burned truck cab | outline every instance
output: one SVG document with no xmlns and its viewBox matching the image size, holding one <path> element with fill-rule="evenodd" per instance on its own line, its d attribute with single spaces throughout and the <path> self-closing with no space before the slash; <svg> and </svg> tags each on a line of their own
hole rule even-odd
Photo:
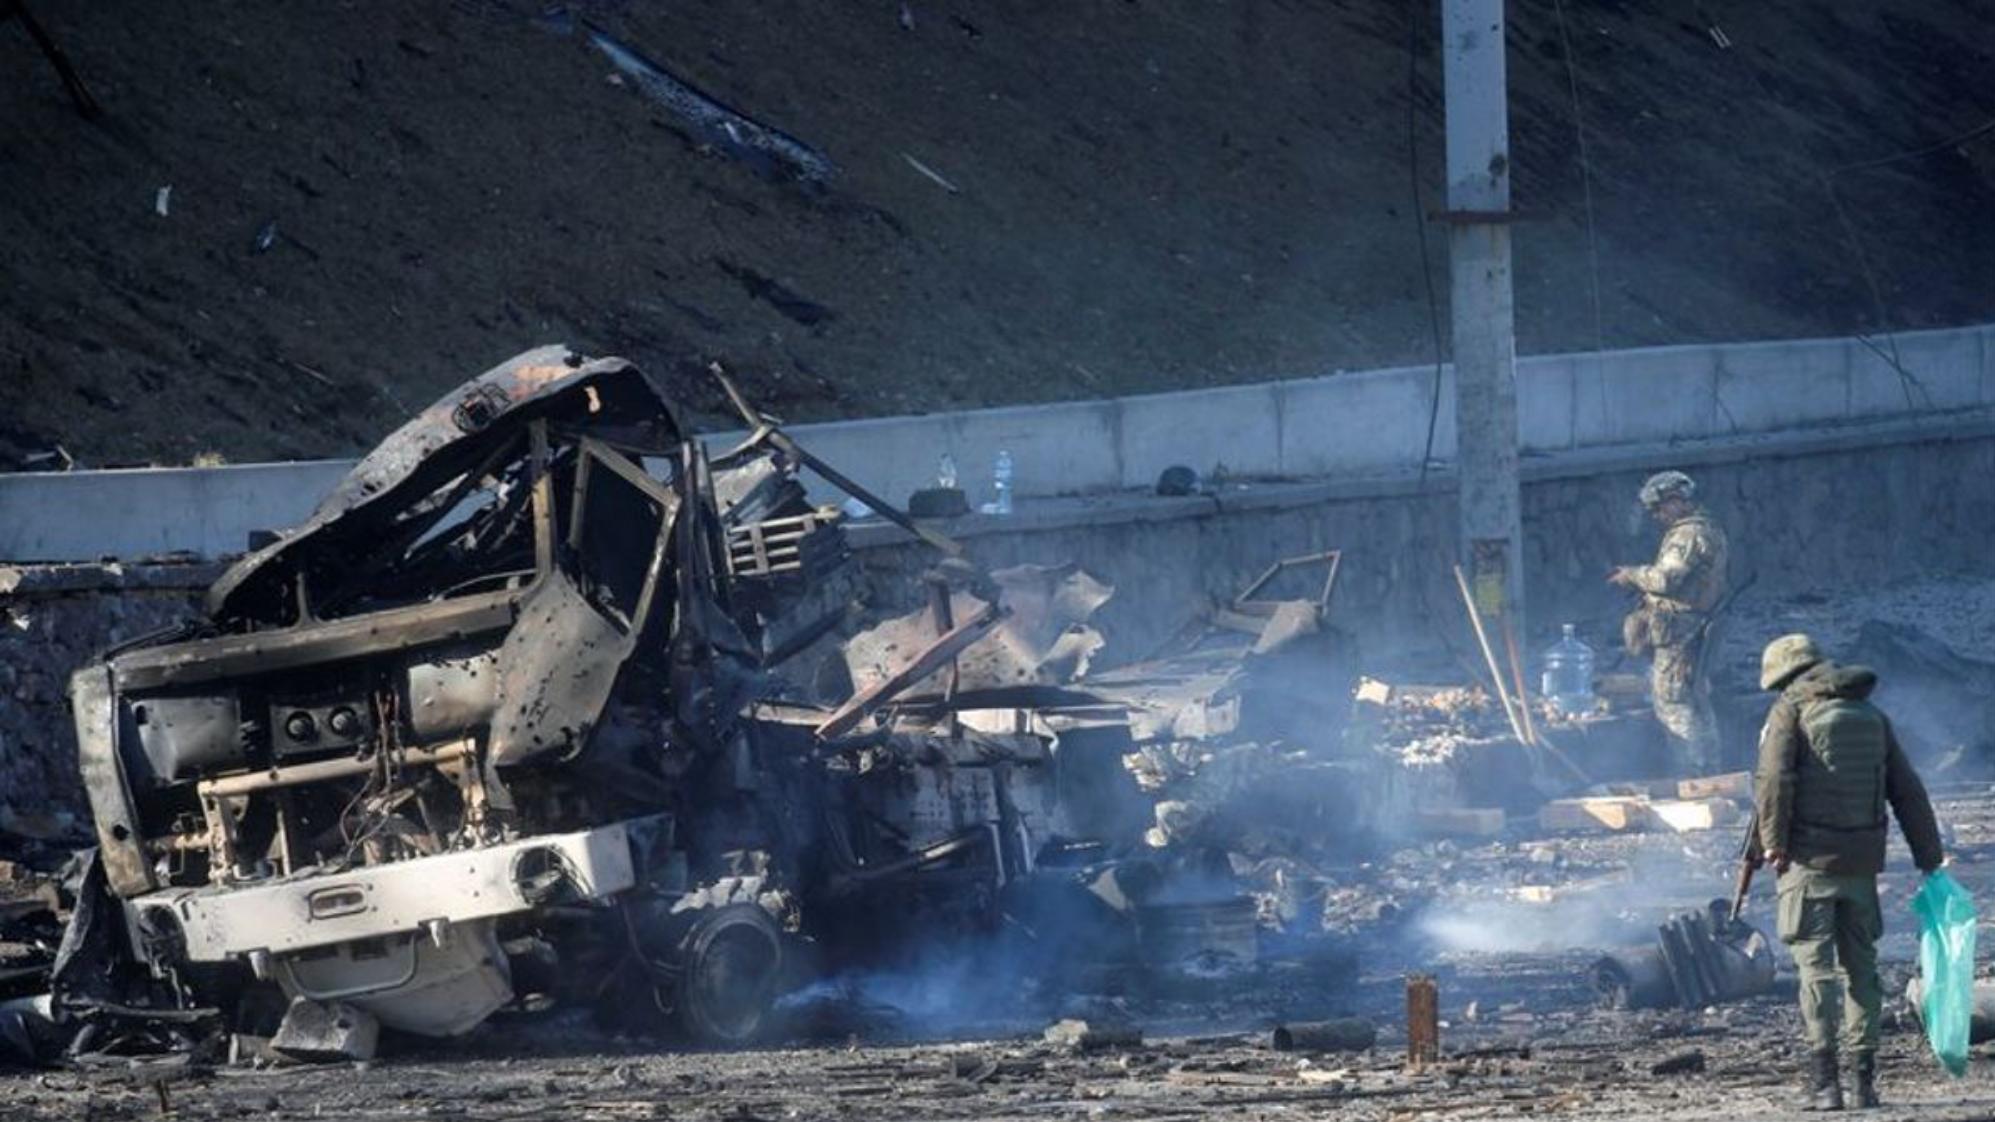
<svg viewBox="0 0 1995 1122">
<path fill-rule="evenodd" d="M 392 1028 L 435 1035 L 462 1033 L 514 998 L 512 962 L 601 939 L 632 941 L 662 979 L 656 1003 L 700 1034 L 724 1040 L 752 1032 L 781 960 L 782 860 L 749 807 L 762 785 L 786 781 L 759 760 L 738 716 L 773 654 L 810 640 L 842 608 L 835 596 L 787 597 L 770 590 L 810 569 L 836 569 L 844 554 L 836 512 L 814 509 L 781 454 L 756 448 L 715 466 L 652 381 L 630 364 L 546 346 L 491 369 L 417 416 L 356 465 L 304 524 L 236 561 L 209 591 L 200 624 L 115 651 L 71 678 L 80 757 L 110 891 L 121 901 L 131 951 L 161 979 L 234 974 L 276 985 L 289 997 L 350 1003 Z M 733 830 L 682 830 L 693 806 L 704 821 L 722 820 L 738 802 Z M 722 947 L 718 982 L 701 979 L 703 950 Z M 656 922 L 637 925 L 623 909 L 640 897 Z"/>
</svg>

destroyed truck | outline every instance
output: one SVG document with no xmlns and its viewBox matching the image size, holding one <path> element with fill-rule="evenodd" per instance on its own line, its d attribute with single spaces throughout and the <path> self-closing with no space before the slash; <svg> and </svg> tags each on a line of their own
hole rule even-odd
<svg viewBox="0 0 1995 1122">
<path fill-rule="evenodd" d="M 873 711 L 1009 619 L 983 577 L 984 597 L 938 585 L 935 626 L 834 712 L 803 699 L 776 670 L 847 619 L 857 588 L 838 508 L 812 506 L 798 472 L 807 466 L 910 529 L 950 546 L 819 462 L 735 395 L 753 430 L 741 445 L 711 457 L 655 383 L 629 363 L 547 347 L 514 357 L 419 414 L 358 463 L 306 521 L 238 559 L 208 591 L 199 623 L 112 651 L 71 678 L 82 772 L 99 834 L 97 933 L 141 981 L 118 992 L 56 997 L 76 1015 L 137 1010 L 350 1008 L 390 1029 L 436 1036 L 462 1033 L 527 994 L 594 998 L 668 1019 L 699 1040 L 737 1043 L 756 1033 L 804 946 L 820 961 L 921 929 L 897 917 L 930 904 L 988 923 L 996 900 L 1052 851 L 1103 852 L 1092 824 L 1143 820 L 1072 786 L 1083 772 L 1119 780 L 1127 732 L 1076 726 L 1065 780 L 1053 766 L 1055 734 L 1002 724 L 981 732 L 952 713 L 879 718 Z"/>
</svg>

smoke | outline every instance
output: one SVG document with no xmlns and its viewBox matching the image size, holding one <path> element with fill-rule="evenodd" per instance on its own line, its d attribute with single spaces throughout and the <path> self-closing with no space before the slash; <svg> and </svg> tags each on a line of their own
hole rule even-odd
<svg viewBox="0 0 1995 1122">
<path fill-rule="evenodd" d="M 1861 627 L 1847 659 L 1871 666 L 1881 677 L 1874 700 L 1888 713 L 1908 751 L 1923 765 L 1956 768 L 1968 762 L 1984 773 L 1988 764 L 1991 721 L 1995 721 L 1995 664 L 1967 656 L 1933 635 L 1911 625 L 1873 619 Z"/>
<path fill-rule="evenodd" d="M 1054 1016 L 1092 1015 L 1119 1007 L 1118 996 L 1213 989 L 1254 966 L 1261 948 L 1256 902 L 1220 867 L 1158 859 L 1127 859 L 1110 865 L 1048 869 L 1006 887 L 993 914 L 933 912 L 915 921 L 920 931 L 882 917 L 875 938 L 828 949 L 835 964 L 829 980 L 793 993 L 782 1003 L 801 1034 L 836 1037 L 863 1028 L 927 1037 L 1014 1031 Z"/>
<path fill-rule="evenodd" d="M 922 967 L 849 973 L 828 983 L 841 997 L 875 1007 L 888 1007 L 906 1030 L 923 1035 L 957 1030 L 972 1022 L 1021 1016 L 1019 979 L 1004 979 L 1005 972 L 962 947 L 953 952 L 936 956 Z"/>
<path fill-rule="evenodd" d="M 782 997 L 777 1006 L 799 1035 L 827 1037 L 892 1034 L 921 1038 L 943 1037 L 971 1032 L 1002 1032 L 1044 1019 L 1047 1004 L 1045 978 L 1035 962 L 1013 942 L 988 936 L 958 935 L 926 943 L 900 962 L 849 968 Z"/>
<path fill-rule="evenodd" d="M 1618 946 L 1641 941 L 1646 933 L 1653 937 L 1654 919 L 1645 923 L 1618 900 L 1581 897 L 1544 904 L 1503 901 L 1479 901 L 1460 906 L 1429 909 L 1416 922 L 1417 929 L 1443 951 L 1477 953 L 1542 953 Z"/>
<path fill-rule="evenodd" d="M 1698 907 L 1708 901 L 1714 888 L 1705 869 L 1680 848 L 1632 853 L 1627 870 L 1608 879 L 1522 889 L 1549 897 L 1542 902 L 1484 897 L 1436 903 L 1415 919 L 1414 927 L 1442 951 L 1475 953 L 1544 953 L 1611 948 L 1652 941 L 1657 924 L 1684 907 Z"/>
</svg>

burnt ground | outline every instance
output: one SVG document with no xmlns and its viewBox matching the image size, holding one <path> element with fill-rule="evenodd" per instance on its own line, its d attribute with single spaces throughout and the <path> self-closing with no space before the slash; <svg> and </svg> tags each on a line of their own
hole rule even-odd
<svg viewBox="0 0 1995 1122">
<path fill-rule="evenodd" d="M 956 0 L 588 1 L 573 5 L 694 85 L 826 152 L 840 171 L 821 192 L 760 173 L 611 75 L 606 58 L 536 22 L 540 0 L 432 0 L 394 5 L 211 3 L 181 11 L 130 1 L 33 0 L 108 110 L 101 124 L 80 123 L 17 25 L 0 27 L 0 458 L 59 442 L 88 466 L 355 454 L 446 389 L 525 347 L 554 340 L 639 359 L 711 415 L 721 404 L 699 372 L 715 358 L 741 372 L 754 398 L 795 421 L 1149 391 L 1431 360 L 1430 317 L 1417 236 L 1440 185 L 1438 26 L 1424 4 L 1413 96 L 1424 196 L 1408 183 L 1407 7 L 1396 0 L 1140 0 L 1087 4 L 993 4 Z M 1564 0 L 1564 34 L 1552 0 L 1512 4 L 1510 70 L 1521 352 L 1875 331 L 1995 319 L 1995 164 L 1995 143 L 1939 144 L 1986 121 L 1995 56 L 1976 0 L 1778 0 L 1730 5 Z M 1569 39 L 1591 167 L 1601 309 L 1598 326 L 1565 46 Z M 1935 145 L 1918 158 L 1837 174 L 1846 224 L 1821 184 L 1828 169 Z M 1444 231 L 1430 225 L 1426 244 L 1446 303 Z"/>
<path fill-rule="evenodd" d="M 1775 994 L 1698 1011 L 1612 1012 L 1595 1007 L 1587 969 L 1602 947 L 1640 941 L 1659 918 L 1725 892 L 1734 830 L 1699 833 L 1515 839 L 1473 847 L 1431 842 L 1340 873 L 1339 910 L 1363 956 L 1356 982 L 1315 993 L 1238 979 L 1194 999 L 1125 1007 L 1147 1036 L 1139 1047 L 1079 1055 L 1041 1043 L 1042 1020 L 986 1009 L 948 1032 L 891 1027 L 875 1005 L 857 1011 L 844 1027 L 814 1015 L 815 1041 L 730 1054 L 679 1052 L 594 1032 L 582 1018 L 491 1023 L 458 1044 L 422 1046 L 364 1065 L 280 1070 L 221 1068 L 196 1074 L 144 1068 L 20 1075 L 0 1080 L 7 1118 L 161 1118 L 162 1092 L 174 1118 L 381 1119 L 452 1117 L 508 1119 L 996 1119 L 1337 1118 L 1398 1120 L 1501 1117 L 1726 1119 L 1790 1117 L 1803 1056 L 1785 954 Z M 1890 1106 L 1869 1118 L 1980 1119 L 1995 1113 L 1995 1051 L 1978 1056 L 1964 1081 L 1946 1081 L 1899 1001 L 1888 1010 L 1882 1081 Z M 1986 900 L 1995 885 L 1995 786 L 1936 789 L 1957 877 Z M 1381 1032 L 1371 1052 L 1298 1058 L 1267 1047 L 1275 1013 L 1295 1019 L 1345 1013 L 1373 1018 Z M 1402 976 L 1413 969 L 1439 977 L 1444 1057 L 1421 1074 L 1404 1071 Z M 1900 992 L 1917 953 L 1906 903 L 1917 879 L 1900 849 L 1885 880 L 1887 987 Z M 1520 903 L 1517 884 L 1552 885 L 1552 903 Z M 1655 1065 L 1698 1054 L 1703 1070 L 1656 1075 Z M 1748 914 L 1764 921 L 1772 901 L 1763 883 Z"/>
</svg>

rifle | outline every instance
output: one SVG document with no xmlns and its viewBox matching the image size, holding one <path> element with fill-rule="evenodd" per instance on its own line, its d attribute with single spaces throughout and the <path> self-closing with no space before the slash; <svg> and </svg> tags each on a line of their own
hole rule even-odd
<svg viewBox="0 0 1995 1122">
<path fill-rule="evenodd" d="M 1746 834 L 1740 845 L 1739 862 L 1729 913 L 1729 921 L 1735 923 L 1739 921 L 1745 905 L 1756 870 L 1764 863 L 1764 856 L 1758 836 L 1758 812 L 1756 808 L 1748 822 Z"/>
</svg>

